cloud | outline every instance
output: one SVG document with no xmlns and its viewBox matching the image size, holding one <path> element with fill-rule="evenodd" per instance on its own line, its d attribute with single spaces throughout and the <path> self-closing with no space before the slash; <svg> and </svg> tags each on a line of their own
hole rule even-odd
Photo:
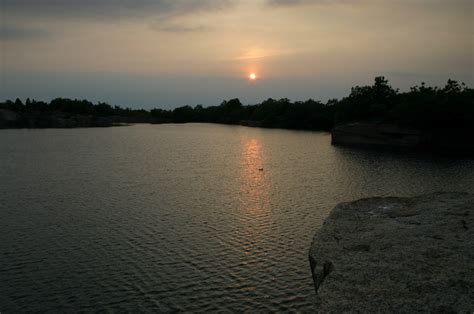
<svg viewBox="0 0 474 314">
<path fill-rule="evenodd" d="M 23 28 L 7 26 L 0 27 L 0 40 L 3 41 L 27 40 L 47 37 L 50 36 L 50 33 L 44 30 L 35 29 L 29 28 Z"/>
<path fill-rule="evenodd" d="M 211 30 L 209 27 L 199 25 L 195 26 L 182 24 L 182 18 L 198 14 L 223 10 L 232 7 L 237 0 L 1 0 L 2 17 L 8 17 L 9 23 L 16 26 L 1 30 L 0 40 L 29 39 L 43 37 L 49 33 L 46 31 L 42 31 L 26 27 L 25 21 L 34 21 L 52 20 L 57 21 L 72 20 L 102 22 L 114 22 L 118 20 L 142 20 L 146 23 L 151 23 L 151 28 L 157 31 L 175 33 L 205 32 Z"/>
<path fill-rule="evenodd" d="M 252 48 L 245 51 L 239 56 L 234 59 L 237 60 L 246 60 L 259 59 L 278 56 L 291 53 L 290 51 L 265 49 L 259 48 Z"/>
<path fill-rule="evenodd" d="M 162 24 L 157 24 L 150 27 L 154 30 L 162 32 L 177 33 L 196 33 L 213 31 L 213 28 L 206 26 L 201 25 L 195 26 L 188 26 L 176 24 L 168 24 L 160 25 Z"/>
<path fill-rule="evenodd" d="M 267 0 L 267 5 L 275 7 L 289 7 L 305 5 L 342 5 L 340 4 L 347 5 L 354 5 L 360 3 L 360 0 Z"/>
<path fill-rule="evenodd" d="M 176 16 L 202 12 L 220 10 L 232 6 L 233 0 L 1 0 L 1 8 L 6 16 L 51 17 L 78 18 L 135 18 L 153 16 Z"/>
</svg>

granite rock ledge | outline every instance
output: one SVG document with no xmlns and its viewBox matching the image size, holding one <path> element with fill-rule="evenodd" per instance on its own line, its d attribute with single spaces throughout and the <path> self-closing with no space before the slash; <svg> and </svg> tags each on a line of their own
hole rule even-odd
<svg viewBox="0 0 474 314">
<path fill-rule="evenodd" d="M 335 207 L 313 239 L 309 254 L 309 259 L 318 301 L 318 312 L 474 312 L 474 195 L 466 193 L 434 193 L 410 198 L 398 198 L 394 197 L 362 199 L 354 202 L 342 203 Z"/>
</svg>

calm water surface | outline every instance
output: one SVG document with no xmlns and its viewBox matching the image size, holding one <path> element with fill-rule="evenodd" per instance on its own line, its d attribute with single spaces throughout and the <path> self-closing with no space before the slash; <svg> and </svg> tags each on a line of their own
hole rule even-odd
<svg viewBox="0 0 474 314">
<path fill-rule="evenodd" d="M 411 154 L 396 154 L 332 147 L 329 134 L 202 124 L 138 126 L 94 129 L 0 130 L 0 312 L 106 310 L 129 311 L 253 311 L 312 311 L 314 295 L 307 257 L 307 253 L 312 237 L 332 208 L 339 202 L 372 196 L 402 195 L 406 196 L 435 191 L 474 191 L 474 161 L 467 159 L 436 158 Z"/>
</svg>

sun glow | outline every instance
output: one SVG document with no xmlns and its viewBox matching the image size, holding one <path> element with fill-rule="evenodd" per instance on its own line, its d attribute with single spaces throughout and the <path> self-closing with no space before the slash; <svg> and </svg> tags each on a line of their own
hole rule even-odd
<svg viewBox="0 0 474 314">
<path fill-rule="evenodd" d="M 250 75 L 249 73 L 249 79 L 252 80 L 256 80 L 257 79 L 257 75 L 255 73 L 251 73 Z"/>
</svg>

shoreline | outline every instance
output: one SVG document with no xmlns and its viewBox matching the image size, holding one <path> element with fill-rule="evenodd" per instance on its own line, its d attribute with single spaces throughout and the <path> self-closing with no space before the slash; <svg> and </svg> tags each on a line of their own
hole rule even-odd
<svg viewBox="0 0 474 314">
<path fill-rule="evenodd" d="M 144 117 L 98 116 L 70 115 L 62 113 L 20 115 L 4 109 L 0 111 L 0 129 L 61 129 L 129 126 L 135 124 L 172 124 L 205 123 L 251 127 L 252 128 L 277 129 L 297 131 L 324 132 L 331 133 L 331 144 L 338 147 L 358 148 L 376 151 L 384 151 L 401 152 L 405 151 L 424 152 L 440 154 L 474 154 L 474 141 L 468 141 L 474 134 L 474 129 L 458 128 L 447 128 L 424 130 L 411 128 L 389 123 L 379 123 L 357 122 L 337 125 L 331 130 L 299 127 L 291 128 L 278 126 L 266 125 L 261 121 L 243 120 L 238 123 L 233 123 L 198 121 L 177 122 L 164 119 Z"/>
<path fill-rule="evenodd" d="M 420 129 L 411 128 L 389 123 L 377 123 L 356 122 L 347 124 L 338 125 L 332 129 L 331 143 L 336 146 L 347 147 L 357 147 L 373 149 L 385 149 L 405 151 L 424 151 L 444 153 L 474 153 L 474 143 L 471 139 L 474 134 L 474 128 L 454 128 Z"/>
</svg>

